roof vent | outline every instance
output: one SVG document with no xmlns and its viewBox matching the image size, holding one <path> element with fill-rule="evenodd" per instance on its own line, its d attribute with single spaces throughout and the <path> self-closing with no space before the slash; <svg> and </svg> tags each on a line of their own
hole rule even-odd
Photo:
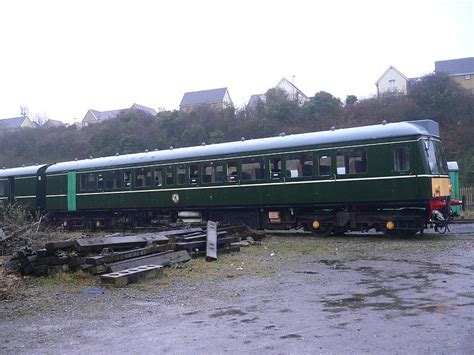
<svg viewBox="0 0 474 355">
<path fill-rule="evenodd" d="M 241 137 L 240 141 L 241 139 L 241 142 L 244 142 L 245 141 L 245 137 Z"/>
<path fill-rule="evenodd" d="M 286 133 L 284 132 L 282 132 L 278 135 L 281 137 L 285 137 L 286 135 Z"/>
<path fill-rule="evenodd" d="M 175 148 L 172 146 L 170 146 L 169 149 L 172 150 Z"/>
<path fill-rule="evenodd" d="M 335 126 L 331 126 L 330 130 L 333 131 L 337 130 L 336 129 L 336 127 Z"/>
<path fill-rule="evenodd" d="M 384 119 L 382 122 L 382 125 L 386 125 L 387 123 L 386 119 L 385 121 Z"/>
</svg>

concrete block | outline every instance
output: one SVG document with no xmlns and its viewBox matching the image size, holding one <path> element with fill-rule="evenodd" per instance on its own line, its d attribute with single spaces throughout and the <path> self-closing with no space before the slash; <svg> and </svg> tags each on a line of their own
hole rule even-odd
<svg viewBox="0 0 474 355">
<path fill-rule="evenodd" d="M 110 273 L 101 275 L 101 280 L 105 283 L 109 283 L 117 287 L 122 287 L 130 283 L 136 282 L 139 280 L 143 280 L 157 277 L 158 276 L 163 273 L 163 267 L 159 265 L 145 265 Z"/>
</svg>

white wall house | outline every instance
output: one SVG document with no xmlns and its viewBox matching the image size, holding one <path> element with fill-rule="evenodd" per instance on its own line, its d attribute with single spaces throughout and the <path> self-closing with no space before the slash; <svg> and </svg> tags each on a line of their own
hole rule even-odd
<svg viewBox="0 0 474 355">
<path fill-rule="evenodd" d="M 393 66 L 390 66 L 383 74 L 375 84 L 377 88 L 377 97 L 385 94 L 407 94 L 407 90 L 408 84 L 409 79 L 403 74 Z"/>
</svg>

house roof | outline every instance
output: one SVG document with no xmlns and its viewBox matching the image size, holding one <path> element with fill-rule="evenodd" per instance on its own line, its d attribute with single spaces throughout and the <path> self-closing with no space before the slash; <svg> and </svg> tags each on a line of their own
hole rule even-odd
<svg viewBox="0 0 474 355">
<path fill-rule="evenodd" d="M 251 96 L 248 102 L 248 104 L 247 106 L 251 108 L 256 106 L 257 105 L 259 101 L 265 102 L 266 98 L 266 95 L 264 94 L 255 94 Z"/>
<path fill-rule="evenodd" d="M 129 110 L 138 110 L 143 111 L 151 115 L 157 115 L 156 111 L 152 108 L 141 105 L 134 103 L 130 108 L 120 109 L 105 111 L 100 111 L 92 109 L 91 109 L 87 112 L 90 112 L 95 116 L 98 121 L 103 121 L 107 120 L 112 119 L 125 112 Z"/>
<path fill-rule="evenodd" d="M 173 160 L 179 161 L 192 159 L 203 160 L 216 156 L 221 158 L 226 155 L 249 154 L 266 150 L 271 150 L 304 147 L 320 144 L 340 143 L 396 137 L 411 136 L 430 136 L 439 137 L 439 127 L 437 122 L 430 120 L 411 121 L 382 124 L 369 126 L 339 129 L 332 131 L 325 131 L 256 139 L 244 140 L 233 142 L 197 146 L 114 156 L 79 160 L 53 164 L 47 168 L 46 173 L 50 173 L 97 168 L 102 168 L 132 165 L 150 163 L 161 163 Z"/>
<path fill-rule="evenodd" d="M 376 82 L 376 85 L 380 82 L 385 75 L 391 70 L 393 70 L 403 77 L 406 81 L 409 81 L 409 79 L 402 73 L 397 69 L 393 66 L 391 64 L 388 68 L 381 76 Z"/>
<path fill-rule="evenodd" d="M 305 99 L 309 98 L 299 89 L 291 82 L 285 78 L 283 77 L 278 83 L 276 86 L 277 87 L 279 87 L 281 83 L 285 82 L 286 83 L 293 87 L 294 89 L 302 95 L 304 99 Z"/>
<path fill-rule="evenodd" d="M 44 124 L 44 126 L 57 127 L 65 126 L 66 124 L 63 122 L 59 120 L 48 119 Z"/>
<path fill-rule="evenodd" d="M 191 92 L 186 92 L 181 100 L 180 107 L 197 105 L 204 104 L 209 104 L 213 103 L 222 102 L 224 98 L 228 88 L 219 88 L 217 89 L 206 90 Z"/>
<path fill-rule="evenodd" d="M 148 107 L 134 103 L 130 108 L 132 110 L 140 110 L 145 112 L 151 115 L 155 116 L 158 113 L 152 108 Z"/>
<path fill-rule="evenodd" d="M 435 61 L 435 73 L 443 73 L 447 74 L 451 76 L 455 75 L 474 74 L 474 57 L 467 57 L 469 58 L 464 58 L 449 60 L 439 61 Z"/>
<path fill-rule="evenodd" d="M 20 117 L 18 117 L 3 119 L 0 120 L 0 130 L 13 129 L 17 128 L 21 128 L 21 126 L 25 120 L 27 118 L 23 116 Z"/>
</svg>

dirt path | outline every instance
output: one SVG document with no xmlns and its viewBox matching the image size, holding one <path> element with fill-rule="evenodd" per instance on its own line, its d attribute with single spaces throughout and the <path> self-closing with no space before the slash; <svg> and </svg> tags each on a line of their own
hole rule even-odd
<svg viewBox="0 0 474 355">
<path fill-rule="evenodd" d="M 223 257 L 214 263 L 194 260 L 180 268 L 167 270 L 166 276 L 160 279 L 120 289 L 106 288 L 103 293 L 93 294 L 99 286 L 94 279 L 65 275 L 54 278 L 32 279 L 19 289 L 15 298 L 0 303 L 0 352 L 5 353 L 109 353 L 122 352 L 141 353 L 150 352 L 193 353 L 316 353 L 472 353 L 474 349 L 474 225 L 457 227 L 453 235 L 426 235 L 419 239 L 393 240 L 380 236 L 348 236 L 337 238 L 319 239 L 297 236 L 276 236 L 266 239 L 261 246 L 243 249 L 241 253 Z"/>
</svg>

